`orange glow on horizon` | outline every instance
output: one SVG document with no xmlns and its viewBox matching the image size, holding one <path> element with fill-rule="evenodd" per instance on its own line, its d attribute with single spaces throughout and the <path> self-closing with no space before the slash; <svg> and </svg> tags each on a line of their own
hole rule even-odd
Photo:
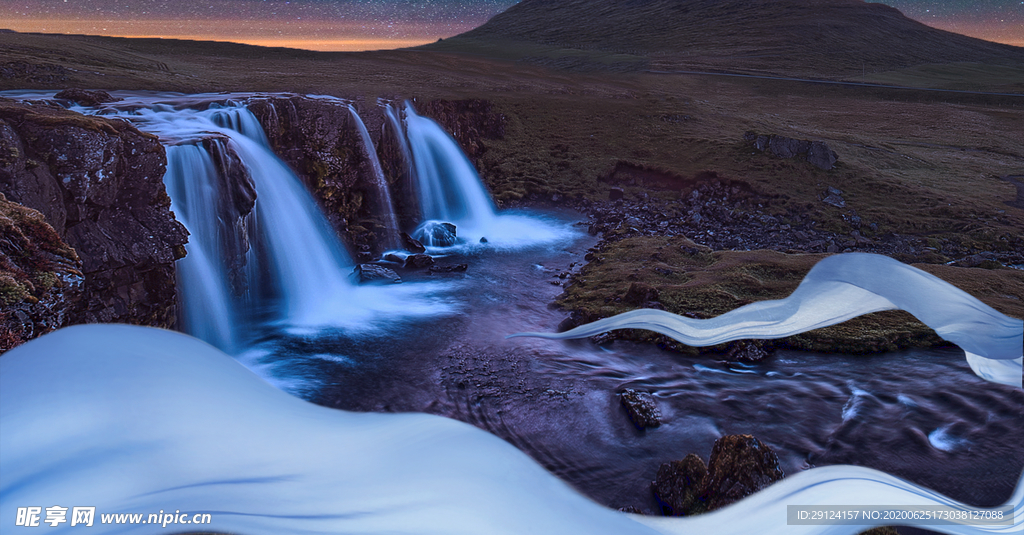
<svg viewBox="0 0 1024 535">
<path fill-rule="evenodd" d="M 190 20 L 182 19 L 160 20 L 140 20 L 78 19 L 72 20 L 25 18 L 0 10 L 0 20 L 8 20 L 4 27 L 18 32 L 97 35 L 133 38 L 159 38 L 231 42 L 272 47 L 284 47 L 320 51 L 367 51 L 411 47 L 429 43 L 473 29 L 477 25 L 469 23 L 462 24 L 359 21 L 295 20 Z M 995 42 L 1024 47 L 1024 28 L 991 26 L 980 22 L 956 23 L 949 21 L 929 21 L 929 25 L 935 28 Z"/>
<path fill-rule="evenodd" d="M 472 29 L 473 25 L 395 23 L 387 25 L 370 22 L 346 22 L 309 20 L 281 22 L 277 21 L 145 20 L 137 21 L 115 20 L 100 20 L 8 19 L 7 28 L 18 32 L 93 35 L 132 38 L 159 38 L 240 43 L 268 47 L 282 47 L 321 51 L 369 51 L 411 47 L 429 43 Z"/>
</svg>

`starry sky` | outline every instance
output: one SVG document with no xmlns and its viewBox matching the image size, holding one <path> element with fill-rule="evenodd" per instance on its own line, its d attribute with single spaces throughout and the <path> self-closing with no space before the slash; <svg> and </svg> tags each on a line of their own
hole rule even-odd
<svg viewBox="0 0 1024 535">
<path fill-rule="evenodd" d="M 134 37 L 167 37 L 231 41 L 270 46 L 284 46 L 317 50 L 370 50 L 414 46 L 457 34 L 478 26 L 495 14 L 515 4 L 517 0 L 33 0 L 0 0 L 0 27 L 27 32 L 76 33 Z M 912 18 L 935 27 L 995 41 L 1024 46 L 1024 0 L 882 0 Z"/>
</svg>

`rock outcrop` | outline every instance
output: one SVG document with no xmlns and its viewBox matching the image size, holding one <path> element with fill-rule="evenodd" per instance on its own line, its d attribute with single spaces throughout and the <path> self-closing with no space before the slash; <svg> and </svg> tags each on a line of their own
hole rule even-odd
<svg viewBox="0 0 1024 535">
<path fill-rule="evenodd" d="M 656 481 L 652 482 L 652 489 L 664 516 L 681 516 L 697 514 L 706 510 L 704 503 L 699 500 L 702 484 L 707 474 L 707 467 L 703 460 L 697 454 L 691 453 L 679 461 L 673 461 L 663 464 L 657 472 Z"/>
<path fill-rule="evenodd" d="M 188 232 L 174 217 L 162 180 L 166 164 L 165 151 L 155 136 L 143 133 L 126 122 L 87 116 L 44 104 L 28 105 L 0 99 L 0 191 L 11 201 L 38 210 L 61 238 L 77 252 L 84 278 L 81 297 L 71 309 L 68 323 L 115 322 L 170 327 L 176 322 L 174 261 L 184 256 Z"/>
<path fill-rule="evenodd" d="M 784 477 L 777 455 L 770 447 L 751 435 L 728 435 L 718 439 L 713 446 L 709 462 L 706 466 L 698 455 L 691 453 L 682 460 L 663 464 L 658 472 L 656 481 L 652 482 L 652 490 L 665 516 L 682 516 L 698 514 L 719 509 L 763 489 Z"/>
<path fill-rule="evenodd" d="M 652 395 L 647 392 L 638 391 L 631 389 L 626 389 L 619 395 L 621 404 L 625 407 L 630 420 L 638 430 L 657 427 L 661 424 L 661 415 Z"/>
<path fill-rule="evenodd" d="M 418 112 L 435 120 L 456 140 L 474 165 L 478 167 L 479 158 L 487 151 L 485 139 L 504 139 L 507 120 L 504 114 L 494 111 L 492 103 L 486 100 L 476 99 L 464 100 L 434 100 L 418 106 Z"/>
<path fill-rule="evenodd" d="M 41 213 L 9 201 L 0 193 L 0 353 L 27 341 L 68 324 L 72 308 L 81 296 L 82 277 L 81 262 L 73 249 L 63 242 Z"/>
<path fill-rule="evenodd" d="M 796 139 L 774 134 L 768 135 L 760 135 L 751 131 L 744 133 L 744 139 L 752 144 L 754 148 L 762 152 L 767 152 L 780 158 L 794 158 L 798 156 L 804 156 L 807 162 L 823 170 L 831 170 L 838 160 L 838 156 L 825 142 Z"/>
</svg>

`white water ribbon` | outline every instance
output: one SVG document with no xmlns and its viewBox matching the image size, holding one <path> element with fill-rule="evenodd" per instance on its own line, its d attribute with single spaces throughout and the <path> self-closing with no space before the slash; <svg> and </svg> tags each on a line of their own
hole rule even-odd
<svg viewBox="0 0 1024 535">
<path fill-rule="evenodd" d="M 815 265 L 788 298 L 752 303 L 711 319 L 693 319 L 655 309 L 639 309 L 583 325 L 562 333 L 517 333 L 509 337 L 528 336 L 555 339 L 571 339 L 588 337 L 615 329 L 635 328 L 656 331 L 691 346 L 702 347 L 740 339 L 776 339 L 839 323 L 861 315 L 884 310 L 901 309 L 910 313 L 935 331 L 941 338 L 956 344 L 965 351 L 968 363 L 977 375 L 989 381 L 1022 387 L 1022 347 L 1024 343 L 1024 321 L 1000 313 L 969 294 L 928 273 L 885 256 L 865 253 L 850 253 L 825 258 Z"/>
</svg>

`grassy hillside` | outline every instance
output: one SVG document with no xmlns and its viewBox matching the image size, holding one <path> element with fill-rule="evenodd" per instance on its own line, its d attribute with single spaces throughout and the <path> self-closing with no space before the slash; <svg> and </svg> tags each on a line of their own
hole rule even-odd
<svg viewBox="0 0 1024 535">
<path fill-rule="evenodd" d="M 683 69 L 782 74 L 820 78 L 845 78 L 870 73 L 892 71 L 925 64 L 961 62 L 984 63 L 1003 60 L 1024 63 L 1024 49 L 980 40 L 928 27 L 902 15 L 898 10 L 884 5 L 854 0 L 623 0 L 609 3 L 601 0 L 524 0 L 473 31 L 423 47 L 429 50 L 457 51 L 528 60 L 552 65 L 670 70 Z"/>
</svg>

